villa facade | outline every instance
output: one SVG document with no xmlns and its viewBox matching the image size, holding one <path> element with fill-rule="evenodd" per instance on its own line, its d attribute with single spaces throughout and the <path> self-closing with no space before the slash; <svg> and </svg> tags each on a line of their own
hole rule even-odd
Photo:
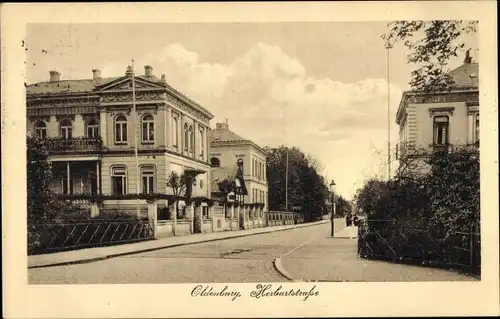
<svg viewBox="0 0 500 319">
<path fill-rule="evenodd" d="M 53 170 L 53 180 L 52 189 L 57 193 L 71 197 L 77 197 L 84 201 L 86 196 L 102 195 L 105 199 L 104 206 L 126 210 L 135 208 L 136 200 L 130 199 L 131 195 L 144 194 L 174 194 L 165 181 L 171 172 L 191 174 L 193 184 L 188 186 L 192 197 L 209 199 L 211 193 L 209 152 L 210 148 L 210 120 L 214 117 L 209 111 L 169 85 L 164 76 L 156 77 L 151 66 L 145 66 L 143 75 L 135 75 L 130 65 L 122 76 L 102 77 L 100 70 L 92 70 L 92 79 L 63 80 L 57 71 L 50 71 L 50 81 L 27 85 L 27 129 L 29 133 L 48 140 L 49 157 Z M 172 204 L 166 201 L 158 203 L 159 207 Z M 206 206 L 207 200 L 202 200 L 201 206 Z M 142 200 L 141 205 L 147 205 Z"/>
</svg>

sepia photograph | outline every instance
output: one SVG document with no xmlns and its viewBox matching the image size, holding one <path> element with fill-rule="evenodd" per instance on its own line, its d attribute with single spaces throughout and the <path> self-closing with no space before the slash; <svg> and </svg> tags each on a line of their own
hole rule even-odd
<svg viewBox="0 0 500 319">
<path fill-rule="evenodd" d="M 236 282 L 304 280 L 311 281 L 430 281 L 480 279 L 479 134 L 479 69 L 476 21 L 436 21 L 203 24 L 39 24 L 27 25 L 27 80 L 26 86 L 28 186 L 28 251 L 29 283 L 58 284 Z M 347 144 L 357 143 L 357 147 L 344 152 Z M 221 38 L 234 45 L 221 47 Z"/>
<path fill-rule="evenodd" d="M 482 151 L 491 152 L 492 125 L 497 125 L 495 105 L 485 101 L 484 80 L 495 66 L 483 64 L 481 19 L 403 19 L 388 15 L 383 19 L 260 21 L 101 21 L 33 21 L 25 24 L 24 37 L 14 44 L 22 49 L 23 82 L 16 84 L 26 105 L 16 105 L 22 117 L 22 130 L 8 138 L 22 150 L 15 155 L 26 169 L 26 184 L 22 178 L 17 208 L 27 207 L 23 218 L 24 275 L 28 287 L 66 287 L 68 292 L 91 285 L 187 284 L 181 294 L 194 300 L 209 302 L 214 298 L 233 303 L 241 302 L 277 299 L 303 303 L 326 296 L 326 284 L 389 283 L 481 284 L 486 279 L 499 281 L 485 273 L 484 214 L 484 174 L 499 175 L 483 168 L 493 159 L 480 153 L 480 137 L 484 134 Z M 489 207 L 489 217 L 498 226 L 497 196 Z M 486 236 L 498 239 L 498 229 Z M 10 169 L 2 164 L 2 176 Z M 248 284 L 248 290 L 237 285 Z"/>
</svg>

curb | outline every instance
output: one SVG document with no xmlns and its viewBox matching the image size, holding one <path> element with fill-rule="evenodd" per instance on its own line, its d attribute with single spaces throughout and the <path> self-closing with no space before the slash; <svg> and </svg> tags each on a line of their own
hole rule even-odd
<svg viewBox="0 0 500 319">
<path fill-rule="evenodd" d="M 209 242 L 219 241 L 232 239 L 263 234 L 274 232 L 284 231 L 289 230 L 300 228 L 313 226 L 323 224 L 328 222 L 328 220 L 323 220 L 316 222 L 310 223 L 300 224 L 295 227 L 286 228 L 282 229 L 272 229 L 265 231 L 256 233 L 244 234 L 220 238 L 217 238 L 192 242 L 165 245 L 151 248 L 141 249 L 133 251 L 118 253 L 111 254 L 103 256 L 85 259 L 53 263 L 30 266 L 26 267 L 29 269 L 45 268 L 50 267 L 70 265 L 80 264 L 87 263 L 104 260 L 112 258 L 142 253 L 169 248 L 171 248 Z M 263 227 L 264 229 L 267 227 Z"/>
<path fill-rule="evenodd" d="M 295 279 L 287 272 L 282 263 L 282 262 L 281 258 L 277 258 L 273 260 L 273 265 L 276 271 L 277 270 L 282 276 L 286 277 L 289 280 L 295 282 L 304 282 L 304 280 Z"/>
</svg>

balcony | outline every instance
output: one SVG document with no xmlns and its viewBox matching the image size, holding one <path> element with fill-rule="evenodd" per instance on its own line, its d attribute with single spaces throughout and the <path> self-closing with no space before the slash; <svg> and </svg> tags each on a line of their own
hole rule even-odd
<svg viewBox="0 0 500 319">
<path fill-rule="evenodd" d="M 60 138 L 49 138 L 45 141 L 49 152 L 59 153 L 76 152 L 96 152 L 102 149 L 102 141 L 100 137 L 95 138 L 79 137 L 77 138 L 66 139 Z"/>
</svg>

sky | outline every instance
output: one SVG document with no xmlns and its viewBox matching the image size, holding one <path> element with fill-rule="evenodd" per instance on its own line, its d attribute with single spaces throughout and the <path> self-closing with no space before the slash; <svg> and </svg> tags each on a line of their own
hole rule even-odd
<svg viewBox="0 0 500 319">
<path fill-rule="evenodd" d="M 390 101 L 392 154 L 398 141 L 398 129 L 394 119 L 402 93 L 407 88 L 413 66 L 406 63 L 406 49 L 400 44 L 390 50 L 390 97 L 388 93 L 387 55 L 381 35 L 387 31 L 387 22 L 301 22 L 297 23 L 242 23 L 108 24 L 29 24 L 27 30 L 26 83 L 48 81 L 50 69 L 59 71 L 62 79 L 92 78 L 92 69 L 101 69 L 103 77 L 125 75 L 126 68 L 134 58 L 136 74 L 144 74 L 144 65 L 152 65 L 155 76 L 165 75 L 168 83 L 205 107 L 215 115 L 210 125 L 227 120 L 232 131 L 262 146 L 295 146 L 314 157 L 322 165 L 322 174 L 329 180 L 335 179 L 338 193 L 348 199 L 352 199 L 356 191 L 370 177 L 387 177 L 387 121 L 388 95 Z M 462 56 L 449 61 L 450 68 L 461 65 Z M 474 46 L 475 39 L 465 39 Z"/>
</svg>

